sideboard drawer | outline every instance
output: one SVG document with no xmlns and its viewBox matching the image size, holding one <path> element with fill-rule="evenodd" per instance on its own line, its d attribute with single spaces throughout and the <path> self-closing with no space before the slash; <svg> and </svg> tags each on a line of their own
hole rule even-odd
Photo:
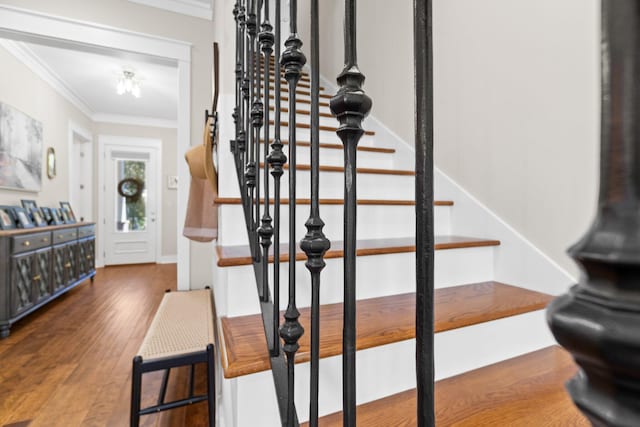
<svg viewBox="0 0 640 427">
<path fill-rule="evenodd" d="M 59 244 L 75 240 L 77 240 L 77 228 L 68 229 L 58 230 L 53 231 L 53 244 Z"/>
<path fill-rule="evenodd" d="M 87 226 L 79 227 L 78 230 L 78 238 L 81 239 L 87 237 L 91 237 L 95 235 L 95 226 L 93 225 L 89 225 Z"/>
<path fill-rule="evenodd" d="M 36 233 L 16 236 L 12 238 L 12 249 L 11 253 L 14 254 L 30 251 L 36 250 L 41 248 L 46 247 L 51 245 L 51 232 L 42 232 L 40 233 Z"/>
</svg>

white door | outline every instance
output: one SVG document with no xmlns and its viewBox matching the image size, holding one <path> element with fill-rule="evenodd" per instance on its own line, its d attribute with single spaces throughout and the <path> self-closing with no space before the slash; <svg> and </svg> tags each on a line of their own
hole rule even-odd
<svg viewBox="0 0 640 427">
<path fill-rule="evenodd" d="M 127 146 L 106 144 L 104 154 L 105 183 L 104 188 L 104 207 L 105 265 L 148 263 L 156 262 L 158 196 L 159 185 L 158 178 L 158 149 L 131 144 Z"/>
</svg>

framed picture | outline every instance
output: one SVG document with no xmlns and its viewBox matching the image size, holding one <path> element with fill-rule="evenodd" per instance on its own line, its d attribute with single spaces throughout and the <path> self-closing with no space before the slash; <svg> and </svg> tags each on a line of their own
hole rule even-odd
<svg viewBox="0 0 640 427">
<path fill-rule="evenodd" d="M 60 210 L 56 208 L 50 208 L 50 211 L 52 219 L 50 223 L 52 225 L 57 225 L 64 224 L 64 221 L 60 213 Z"/>
<path fill-rule="evenodd" d="M 21 207 L 14 207 L 13 210 L 14 216 L 16 220 L 16 224 L 19 226 L 17 227 L 25 229 L 35 227 L 29 215 L 25 209 Z"/>
<path fill-rule="evenodd" d="M 40 209 L 43 219 L 45 220 L 47 224 L 51 224 L 52 218 L 50 209 L 47 207 L 41 207 Z"/>
<path fill-rule="evenodd" d="M 47 168 L 47 175 L 49 179 L 51 179 L 55 178 L 56 174 L 56 160 L 55 151 L 53 147 L 49 147 L 47 150 L 47 156 L 46 160 Z"/>
<path fill-rule="evenodd" d="M 70 218 L 68 212 L 64 209 L 60 208 L 59 211 L 63 221 L 63 223 L 68 224 L 74 223 L 73 222 Z"/>
<path fill-rule="evenodd" d="M 43 152 L 43 127 L 42 122 L 38 121 L 21 111 L 5 103 L 0 102 L 0 151 L 2 155 L 2 169 L 0 173 L 0 187 L 3 188 L 22 191 L 37 192 L 41 191 Z"/>
<path fill-rule="evenodd" d="M 21 202 L 22 207 L 29 212 L 33 209 L 37 209 L 37 205 L 35 200 L 22 199 Z"/>
<path fill-rule="evenodd" d="M 33 220 L 33 222 L 36 227 L 40 227 L 47 226 L 48 224 L 44 219 L 41 212 L 38 208 L 36 208 L 30 210 L 31 216 Z"/>
<path fill-rule="evenodd" d="M 12 213 L 13 208 L 8 206 L 0 206 L 0 230 L 9 230 L 17 228 L 15 222 L 13 215 L 13 211 Z"/>
<path fill-rule="evenodd" d="M 66 214 L 65 222 L 68 223 L 76 223 L 77 221 L 69 202 L 60 202 L 61 209 L 64 215 Z"/>
</svg>

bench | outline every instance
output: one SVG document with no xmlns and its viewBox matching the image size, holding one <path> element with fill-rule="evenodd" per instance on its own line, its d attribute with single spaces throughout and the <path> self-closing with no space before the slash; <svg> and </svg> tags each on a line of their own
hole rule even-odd
<svg viewBox="0 0 640 427">
<path fill-rule="evenodd" d="M 208 400 L 209 426 L 215 427 L 215 394 L 214 331 L 211 289 L 174 292 L 166 292 L 145 337 L 138 353 L 133 360 L 131 408 L 130 421 L 131 427 L 138 427 L 141 416 L 192 404 Z M 165 398 L 170 368 L 191 366 L 188 398 L 165 403 Z M 157 404 L 146 408 L 141 408 L 142 375 L 146 372 L 165 370 Z M 207 394 L 194 396 L 194 364 L 205 362 L 207 367 Z"/>
</svg>

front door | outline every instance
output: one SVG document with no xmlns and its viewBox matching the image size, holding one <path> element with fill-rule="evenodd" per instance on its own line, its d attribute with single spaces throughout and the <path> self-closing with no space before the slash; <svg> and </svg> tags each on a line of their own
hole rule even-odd
<svg viewBox="0 0 640 427">
<path fill-rule="evenodd" d="M 156 216 L 158 211 L 157 200 L 158 185 L 157 176 L 158 149 L 127 144 L 127 146 L 106 144 L 105 149 L 105 185 L 104 190 L 105 204 L 104 222 L 105 250 L 105 265 L 147 263 L 156 262 L 156 232 L 157 228 Z"/>
</svg>

